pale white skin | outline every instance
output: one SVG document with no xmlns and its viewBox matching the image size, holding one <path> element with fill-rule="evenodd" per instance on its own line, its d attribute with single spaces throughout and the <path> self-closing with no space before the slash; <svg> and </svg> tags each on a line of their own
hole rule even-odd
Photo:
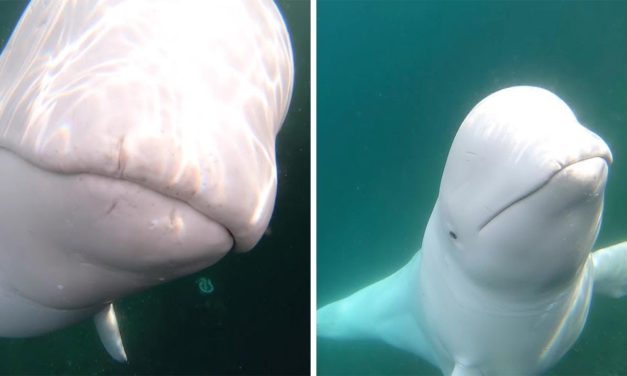
<svg viewBox="0 0 627 376">
<path fill-rule="evenodd" d="M 33 1 L 26 10 L 0 57 L 0 292 L 0 336 L 19 337 L 37 335 L 60 328 L 101 311 L 98 328 L 105 344 L 120 340 L 110 303 L 116 299 L 204 268 L 216 262 L 230 250 L 247 251 L 255 245 L 267 227 L 272 212 L 276 190 L 275 139 L 288 110 L 293 81 L 293 61 L 288 32 L 279 11 L 271 1 L 235 1 L 83 0 L 79 1 Z"/>
<path fill-rule="evenodd" d="M 467 375 L 539 374 L 555 364 L 574 343 L 585 324 L 594 283 L 598 291 L 618 297 L 627 293 L 627 243 L 590 253 L 600 227 L 605 184 L 612 157 L 607 145 L 597 136 L 581 125 L 567 105 L 552 93 L 536 87 L 513 87 L 496 92 L 479 103 L 464 120 L 453 142 L 443 174 L 439 195 L 423 237 L 422 248 L 407 265 L 391 276 L 365 288 L 349 297 L 318 309 L 318 336 L 333 338 L 376 338 L 419 355 L 441 369 L 444 374 Z"/>
</svg>

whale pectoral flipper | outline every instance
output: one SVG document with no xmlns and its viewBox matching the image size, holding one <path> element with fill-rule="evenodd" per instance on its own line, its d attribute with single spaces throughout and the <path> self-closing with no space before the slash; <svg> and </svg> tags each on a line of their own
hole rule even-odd
<svg viewBox="0 0 627 376">
<path fill-rule="evenodd" d="M 435 365 L 436 361 L 422 328 L 420 304 L 417 291 L 411 290 L 417 283 L 421 252 L 418 252 L 409 263 L 395 273 L 382 280 L 370 285 L 343 299 L 324 306 L 317 311 L 317 335 L 324 338 L 339 339 L 379 339 L 391 345 L 418 355 Z"/>
<path fill-rule="evenodd" d="M 591 255 L 594 267 L 594 291 L 613 297 L 618 298 L 627 295 L 627 241 L 594 251 Z"/>
<path fill-rule="evenodd" d="M 112 303 L 110 303 L 101 311 L 94 316 L 94 320 L 96 328 L 102 343 L 109 354 L 112 358 L 119 362 L 125 363 L 128 361 L 121 337 L 115 312 Z"/>
</svg>

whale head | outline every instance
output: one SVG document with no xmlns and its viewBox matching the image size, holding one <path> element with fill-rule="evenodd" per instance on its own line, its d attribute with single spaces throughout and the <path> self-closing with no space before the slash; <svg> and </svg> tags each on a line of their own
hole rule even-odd
<svg viewBox="0 0 627 376">
<path fill-rule="evenodd" d="M 293 59 L 289 35 L 281 15 L 273 1 L 192 1 L 181 4 L 173 1 L 141 0 L 133 1 L 33 1 L 26 10 L 0 57 L 0 234 L 0 303 L 8 307 L 25 307 L 0 316 L 0 335 L 31 334 L 51 329 L 39 320 L 21 320 L 34 304 L 56 310 L 78 310 L 99 305 L 149 286 L 197 271 L 216 262 L 230 250 L 247 251 L 257 243 L 267 227 L 273 209 L 276 190 L 275 138 L 285 117 L 291 97 L 293 78 Z"/>
<path fill-rule="evenodd" d="M 601 138 L 580 124 L 568 106 L 554 94 L 541 88 L 521 86 L 504 89 L 489 96 L 474 107 L 463 122 L 453 142 L 442 177 L 438 201 L 440 211 L 438 233 L 446 259 L 456 264 L 474 282 L 497 290 L 537 292 L 557 287 L 573 279 L 584 264 L 598 233 L 602 210 L 604 189 L 612 157 L 608 147 Z"/>
</svg>

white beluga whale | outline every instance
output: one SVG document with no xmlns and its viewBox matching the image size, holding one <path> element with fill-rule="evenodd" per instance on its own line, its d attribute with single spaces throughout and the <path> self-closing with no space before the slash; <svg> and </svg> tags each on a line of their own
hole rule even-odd
<svg viewBox="0 0 627 376">
<path fill-rule="evenodd" d="M 259 241 L 269 222 L 276 194 L 275 138 L 286 115 L 293 87 L 293 59 L 289 35 L 279 10 L 272 1 L 206 1 L 112 0 L 53 1 L 35 0 L 28 5 L 0 57 L 0 299 L 0 337 L 24 337 L 45 334 L 94 315 L 99 335 L 110 354 L 119 361 L 127 360 L 112 303 L 122 297 L 213 265 L 229 251 L 248 251 Z"/>
<path fill-rule="evenodd" d="M 553 93 L 537 87 L 519 86 L 501 90 L 487 97 L 474 107 L 463 122 L 454 139 L 445 165 L 438 196 L 422 239 L 422 247 L 406 265 L 390 276 L 368 286 L 346 298 L 324 306 L 317 311 L 317 336 L 335 339 L 377 339 L 420 356 L 437 367 L 446 375 L 526 375 L 542 373 L 556 363 L 576 341 L 586 322 L 593 291 L 616 297 L 627 294 L 627 242 L 591 252 L 600 228 L 605 186 L 612 155 L 605 141 L 579 123 L 570 108 Z"/>
</svg>

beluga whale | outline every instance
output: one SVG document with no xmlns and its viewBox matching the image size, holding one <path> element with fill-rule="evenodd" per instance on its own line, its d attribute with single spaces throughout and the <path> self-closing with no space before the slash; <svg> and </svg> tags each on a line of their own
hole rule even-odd
<svg viewBox="0 0 627 376">
<path fill-rule="evenodd" d="M 605 187 L 612 155 L 606 143 L 598 136 L 580 124 L 570 107 L 552 92 L 539 87 L 517 86 L 495 92 L 478 103 L 463 121 L 453 141 L 442 176 L 438 195 L 425 230 L 420 250 L 397 272 L 317 311 L 317 333 L 319 337 L 334 339 L 376 339 L 415 354 L 437 367 L 446 375 L 530 375 L 544 373 L 572 347 L 585 325 L 593 292 L 620 298 L 627 293 L 627 242 L 591 252 L 600 229 Z"/>
<path fill-rule="evenodd" d="M 115 360 L 127 360 L 112 302 L 125 296 L 211 266 L 230 251 L 243 252 L 252 249 L 266 230 L 273 210 L 277 184 L 275 139 L 285 119 L 292 92 L 294 68 L 290 37 L 282 16 L 273 1 L 226 0 L 222 1 L 119 0 L 33 1 L 27 7 L 0 56 L 0 301 L 0 337 L 27 337 L 48 333 L 93 316 L 103 345 Z"/>
</svg>

